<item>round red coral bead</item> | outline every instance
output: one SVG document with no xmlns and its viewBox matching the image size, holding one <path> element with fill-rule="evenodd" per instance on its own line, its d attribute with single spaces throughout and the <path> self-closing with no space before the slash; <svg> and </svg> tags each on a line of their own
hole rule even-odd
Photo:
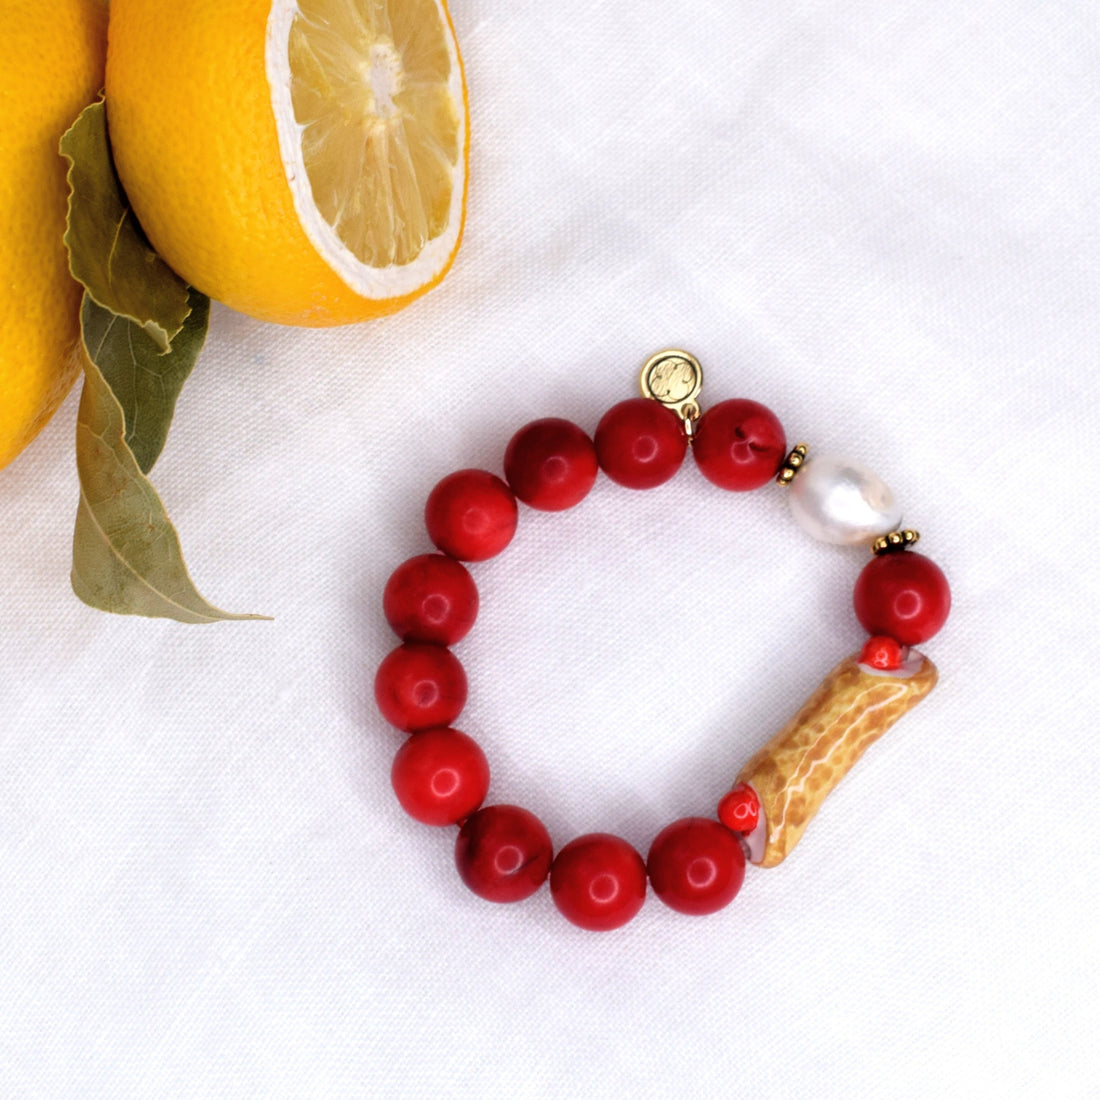
<svg viewBox="0 0 1100 1100">
<path fill-rule="evenodd" d="M 459 831 L 455 849 L 455 862 L 461 878 L 470 890 L 486 900 L 497 902 L 515 902 L 530 896 L 538 890 L 548 875 L 553 855 L 550 837 L 542 822 L 529 811 L 515 805 L 499 804 L 480 809 L 468 818 Z"/>
<path fill-rule="evenodd" d="M 389 723 L 407 732 L 450 725 L 463 709 L 467 696 L 467 679 L 462 665 L 447 648 L 430 644 L 406 643 L 391 651 L 381 662 L 375 678 L 375 697 L 379 710 Z"/>
<path fill-rule="evenodd" d="M 403 640 L 448 646 L 457 642 L 469 632 L 477 616 L 480 598 L 475 584 L 467 569 L 457 560 L 441 554 L 423 554 L 405 561 L 391 575 L 383 593 L 383 610 L 389 624 Z"/>
<path fill-rule="evenodd" d="M 745 857 L 740 843 L 733 833 L 718 822 L 708 818 L 688 817 L 674 822 L 661 831 L 654 840 L 648 853 L 647 864 L 650 881 L 657 896 L 667 905 L 680 912 L 691 915 L 704 915 L 718 911 L 731 902 L 740 889 L 745 874 Z"/>
<path fill-rule="evenodd" d="M 857 579 L 853 595 L 854 608 L 858 619 L 870 635 L 887 635 L 904 646 L 919 644 L 934 636 L 943 626 L 950 612 L 951 598 L 949 585 L 943 571 L 930 559 L 911 550 L 879 555 L 867 563 Z"/>
<path fill-rule="evenodd" d="M 681 466 L 688 446 L 687 439 L 679 420 L 672 411 L 650 399 L 636 398 L 620 402 L 605 413 L 596 429 L 595 446 L 600 466 L 613 481 L 627 488 L 640 489 L 653 488 L 671 479 Z"/>
<path fill-rule="evenodd" d="M 550 874 L 550 889 L 553 901 L 561 913 L 572 923 L 587 930 L 606 931 L 620 927 L 630 921 L 642 908 L 646 892 L 646 869 L 642 858 L 629 843 L 613 834 L 595 833 L 578 837 L 564 846 L 555 857 Z"/>
<path fill-rule="evenodd" d="M 440 550 L 454 558 L 467 561 L 486 560 L 501 552 L 510 542 L 515 534 L 518 512 L 515 496 L 501 479 L 486 471 L 468 468 L 442 478 L 429 495 L 425 510 L 425 519 L 429 537 Z"/>
<path fill-rule="evenodd" d="M 567 420 L 555 418 L 547 418 L 532 422 L 521 429 L 513 436 L 507 447 L 504 460 L 505 477 L 517 498 L 534 508 L 547 511 L 565 510 L 578 504 L 590 491 L 597 477 L 598 465 L 594 444 L 580 427 Z"/>
<path fill-rule="evenodd" d="M 716 404 L 701 416 L 696 429 L 693 450 L 697 465 L 706 478 L 716 485 L 727 490 L 744 491 L 760 487 L 775 477 L 787 454 L 785 434 L 782 425 L 773 412 L 760 403 L 746 399 L 731 399 Z"/>
<path fill-rule="evenodd" d="M 399 803 L 410 816 L 427 825 L 451 825 L 462 821 L 480 806 L 487 794 L 490 778 L 489 765 L 483 752 L 474 740 L 461 731 L 450 728 L 434 728 L 412 734 L 396 754 L 391 771 L 391 781 Z"/>
</svg>

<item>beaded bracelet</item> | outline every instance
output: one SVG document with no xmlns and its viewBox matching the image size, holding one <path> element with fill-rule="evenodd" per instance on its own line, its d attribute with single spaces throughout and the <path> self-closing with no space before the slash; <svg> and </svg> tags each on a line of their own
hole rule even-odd
<svg viewBox="0 0 1100 1100">
<path fill-rule="evenodd" d="M 455 856 L 458 872 L 470 890 L 489 901 L 510 902 L 529 897 L 549 876 L 552 900 L 567 919 L 584 929 L 604 931 L 624 925 L 641 909 L 648 884 L 673 910 L 696 915 L 718 911 L 735 897 L 744 879 L 746 858 L 764 868 L 777 865 L 790 853 L 825 798 L 869 746 L 933 688 L 937 675 L 934 664 L 911 647 L 932 637 L 947 619 L 951 596 L 944 573 L 929 559 L 911 550 L 919 535 L 903 528 L 894 496 L 878 476 L 858 463 L 839 457 L 809 457 L 806 444 L 788 451 L 783 428 L 769 408 L 748 399 L 726 400 L 700 413 L 701 365 L 684 350 L 666 350 L 648 360 L 641 373 L 642 397 L 619 402 L 601 418 L 593 439 L 564 419 L 535 420 L 513 435 L 504 455 L 505 481 L 486 471 L 466 468 L 442 479 L 428 496 L 425 513 L 428 536 L 441 553 L 417 555 L 397 568 L 384 588 L 384 615 L 403 643 L 381 661 L 374 694 L 386 720 L 411 735 L 395 755 L 391 779 L 398 801 L 411 816 L 427 825 L 459 825 Z M 650 489 L 671 479 L 690 446 L 702 475 L 721 489 L 747 492 L 773 480 L 786 487 L 795 521 L 817 539 L 839 545 L 867 544 L 874 553 L 854 585 L 854 612 L 870 636 L 860 652 L 836 665 L 793 718 L 747 763 L 711 818 L 685 817 L 665 827 L 652 842 L 646 860 L 624 839 L 602 832 L 577 837 L 554 854 L 547 829 L 531 812 L 511 804 L 483 805 L 489 786 L 489 764 L 475 740 L 451 726 L 467 701 L 467 676 L 449 647 L 467 635 L 477 615 L 479 594 L 465 563 L 487 560 L 505 549 L 516 531 L 519 501 L 537 510 L 558 511 L 573 507 L 589 493 L 600 469 L 613 481 L 630 489 Z"/>
</svg>

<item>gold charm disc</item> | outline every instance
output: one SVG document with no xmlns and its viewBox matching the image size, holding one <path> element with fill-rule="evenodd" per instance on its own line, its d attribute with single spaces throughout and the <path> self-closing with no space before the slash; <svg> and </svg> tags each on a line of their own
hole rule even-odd
<svg viewBox="0 0 1100 1100">
<path fill-rule="evenodd" d="M 640 385 L 643 396 L 657 401 L 674 411 L 684 420 L 694 420 L 700 414 L 697 399 L 703 385 L 703 373 L 699 361 L 688 352 L 677 349 L 667 349 L 654 355 L 645 363 L 640 376 Z"/>
</svg>

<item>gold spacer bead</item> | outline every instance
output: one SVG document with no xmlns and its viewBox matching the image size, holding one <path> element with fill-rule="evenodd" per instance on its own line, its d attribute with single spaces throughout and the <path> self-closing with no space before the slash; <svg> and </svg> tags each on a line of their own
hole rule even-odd
<svg viewBox="0 0 1100 1100">
<path fill-rule="evenodd" d="M 920 535 L 916 530 L 910 529 L 897 530 L 876 538 L 871 545 L 872 552 L 877 556 L 906 549 L 914 545 L 919 541 Z"/>
<path fill-rule="evenodd" d="M 801 442 L 793 448 L 784 461 L 776 477 L 776 482 L 782 486 L 787 486 L 792 482 L 799 469 L 805 462 L 809 447 Z"/>
</svg>

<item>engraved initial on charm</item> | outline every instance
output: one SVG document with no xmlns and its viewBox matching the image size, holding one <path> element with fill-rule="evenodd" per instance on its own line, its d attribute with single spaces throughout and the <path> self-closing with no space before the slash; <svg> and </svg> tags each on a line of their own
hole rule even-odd
<svg viewBox="0 0 1100 1100">
<path fill-rule="evenodd" d="M 678 349 L 667 349 L 654 355 L 645 363 L 640 376 L 640 385 L 643 396 L 654 400 L 673 410 L 685 423 L 685 428 L 690 438 L 692 434 L 691 426 L 700 413 L 697 399 L 703 385 L 703 373 L 699 361 L 688 352 Z"/>
</svg>

